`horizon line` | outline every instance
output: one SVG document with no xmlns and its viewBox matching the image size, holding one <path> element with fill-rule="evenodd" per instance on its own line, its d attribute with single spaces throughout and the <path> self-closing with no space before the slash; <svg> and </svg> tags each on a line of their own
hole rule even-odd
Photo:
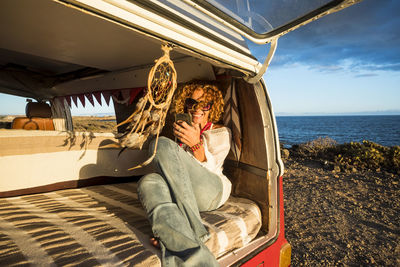
<svg viewBox="0 0 400 267">
<path fill-rule="evenodd" d="M 380 115 L 400 115 L 400 110 L 389 110 L 385 111 L 370 111 L 348 112 L 275 112 L 274 115 L 277 116 L 340 116 L 363 115 L 367 116 Z M 100 112 L 96 113 L 88 113 L 70 114 L 73 116 L 115 116 L 115 112 Z M 6 114 L 0 114 L 0 116 L 24 116 L 25 114 L 21 112 L 22 113 Z"/>
<path fill-rule="evenodd" d="M 275 116 L 349 116 L 354 115 L 365 116 L 369 116 L 390 115 L 400 115 L 400 110 L 389 110 L 387 111 L 370 111 L 350 112 L 299 112 L 275 112 Z"/>
</svg>

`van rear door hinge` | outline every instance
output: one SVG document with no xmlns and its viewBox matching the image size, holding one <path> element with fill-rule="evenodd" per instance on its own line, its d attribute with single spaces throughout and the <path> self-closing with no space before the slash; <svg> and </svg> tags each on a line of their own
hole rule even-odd
<svg viewBox="0 0 400 267">
<path fill-rule="evenodd" d="M 254 84 L 258 82 L 264 74 L 266 71 L 273 57 L 277 47 L 278 39 L 279 38 L 276 38 L 271 40 L 271 44 L 270 49 L 266 58 L 262 66 L 257 74 L 253 77 L 248 77 L 244 79 L 249 83 Z"/>
</svg>

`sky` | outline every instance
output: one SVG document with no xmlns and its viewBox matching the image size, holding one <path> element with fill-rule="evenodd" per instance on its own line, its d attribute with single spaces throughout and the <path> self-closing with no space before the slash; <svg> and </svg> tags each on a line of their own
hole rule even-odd
<svg viewBox="0 0 400 267">
<path fill-rule="evenodd" d="M 329 15 L 295 30 L 280 38 L 275 55 L 264 77 L 276 115 L 323 115 L 346 114 L 395 114 L 400 115 L 400 0 L 365 0 L 360 3 L 334 14 Z M 0 94 L 0 114 L 24 114 L 25 99 Z M 72 108 L 72 115 L 103 113 L 114 113 L 113 107 L 103 107 L 87 105 L 86 108 Z M 268 45 L 258 46 L 250 44 L 250 50 L 262 63 L 268 52 Z"/>
<path fill-rule="evenodd" d="M 274 57 L 264 77 L 267 85 L 274 110 L 276 115 L 320 115 L 343 114 L 400 114 L 400 0 L 365 0 L 364 1 L 339 12 L 324 17 L 287 34 L 278 40 L 278 46 Z M 264 47 L 256 47 L 252 45 L 250 49 L 260 61 L 264 59 L 268 50 Z"/>
</svg>

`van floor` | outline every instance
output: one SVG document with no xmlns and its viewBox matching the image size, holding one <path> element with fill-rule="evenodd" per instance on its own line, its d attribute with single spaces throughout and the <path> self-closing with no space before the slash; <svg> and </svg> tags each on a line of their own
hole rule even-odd
<svg viewBox="0 0 400 267">
<path fill-rule="evenodd" d="M 150 245 L 149 239 L 152 235 L 151 227 L 141 206 L 136 192 L 137 186 L 136 182 L 119 184 L 91 186 L 84 188 L 63 190 L 46 193 L 0 199 L 0 266 L 38 265 L 43 266 L 55 265 L 60 266 L 71 265 L 96 266 L 100 265 L 125 266 L 160 266 L 160 251 Z M 241 198 L 230 197 L 227 203 L 217 210 L 201 214 L 203 222 L 211 234 L 211 238 L 206 243 L 207 247 L 218 257 L 247 244 L 256 236 L 261 226 L 261 213 L 256 204 L 249 200 Z"/>
</svg>

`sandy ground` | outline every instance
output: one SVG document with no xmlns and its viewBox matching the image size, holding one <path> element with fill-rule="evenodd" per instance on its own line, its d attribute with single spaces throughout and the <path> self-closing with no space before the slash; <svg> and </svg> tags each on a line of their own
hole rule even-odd
<svg viewBox="0 0 400 267">
<path fill-rule="evenodd" d="M 81 131 L 102 132 L 113 132 L 116 125 L 115 116 L 96 117 L 94 116 L 73 116 L 73 120 L 74 128 L 75 131 Z"/>
<path fill-rule="evenodd" d="M 284 176 L 285 216 L 286 237 L 292 246 L 292 266 L 400 266 L 400 176 L 389 173 L 366 171 L 351 173 L 337 173 L 325 170 L 318 162 L 288 159 L 285 163 L 286 172 Z"/>
</svg>

